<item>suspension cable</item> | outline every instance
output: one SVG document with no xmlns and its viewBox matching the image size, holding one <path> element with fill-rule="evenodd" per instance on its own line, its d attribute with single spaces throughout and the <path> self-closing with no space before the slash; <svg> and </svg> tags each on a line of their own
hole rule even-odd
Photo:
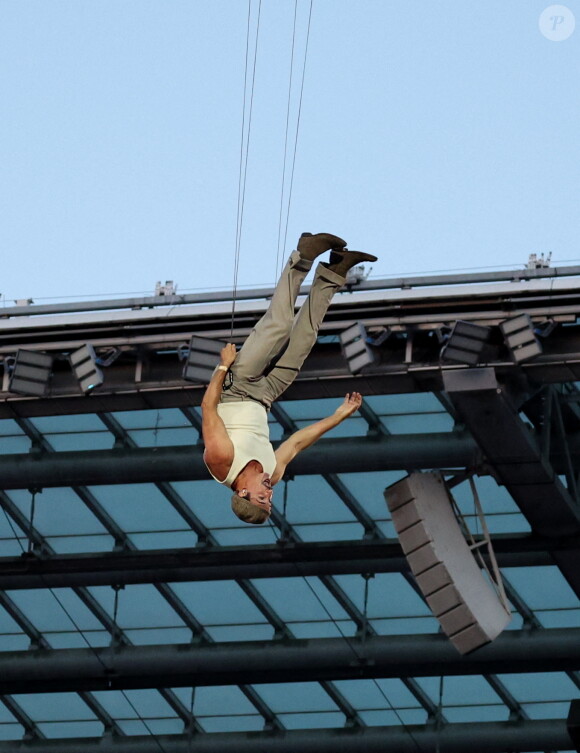
<svg viewBox="0 0 580 753">
<path fill-rule="evenodd" d="M 303 95 L 306 67 L 308 51 L 312 14 L 313 0 L 310 0 L 306 37 L 305 48 L 302 71 L 298 111 L 294 141 L 292 164 L 291 174 L 288 195 L 283 247 L 286 247 L 288 227 L 295 167 L 299 129 L 301 117 Z"/>
<path fill-rule="evenodd" d="M 296 24 L 297 18 L 298 0 L 295 0 L 291 50 L 289 80 L 286 117 L 284 145 L 283 165 L 281 186 L 278 229 L 276 267 L 276 281 L 279 274 L 279 263 L 281 252 L 281 237 L 283 210 L 284 191 L 286 179 L 287 153 L 290 113 L 292 85 L 294 69 L 294 58 L 296 34 Z"/>
<path fill-rule="evenodd" d="M 258 6 L 251 82 L 247 132 L 245 128 L 248 91 L 249 53 L 250 39 L 250 28 L 252 0 L 248 0 L 248 13 L 247 26 L 244 83 L 240 148 L 240 155 L 238 185 L 237 214 L 232 301 L 231 328 L 230 337 L 233 337 L 239 265 L 245 198 L 245 194 L 252 116 L 258 44 L 260 26 L 261 0 L 258 1 Z"/>
</svg>

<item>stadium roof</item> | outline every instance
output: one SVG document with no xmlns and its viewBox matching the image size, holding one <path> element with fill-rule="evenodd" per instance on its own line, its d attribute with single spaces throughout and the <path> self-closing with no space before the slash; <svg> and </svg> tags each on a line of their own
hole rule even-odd
<svg viewBox="0 0 580 753">
<path fill-rule="evenodd" d="M 241 343 L 265 308 L 270 290 L 243 291 L 231 332 L 231 303 L 226 294 L 6 308 L 0 321 L 0 354 L 4 369 L 0 413 L 0 751 L 108 751 L 392 751 L 574 751 L 566 721 L 572 700 L 580 697 L 580 516 L 577 485 L 580 466 L 580 362 L 578 268 L 545 268 L 470 276 L 363 282 L 337 296 L 301 376 L 269 414 L 272 441 L 330 413 L 348 390 L 364 394 L 363 409 L 298 458 L 276 491 L 271 525 L 246 526 L 230 514 L 227 492 L 209 479 L 201 461 L 200 410 L 203 385 L 183 381 L 182 371 L 191 334 Z M 445 469 L 460 511 L 480 536 L 468 477 L 474 474 L 510 602 L 513 620 L 499 639 L 468 656 L 461 656 L 439 629 L 410 572 L 384 499 L 384 489 L 414 470 Z M 9 391 L 14 359 L 19 348 L 55 357 L 47 394 L 38 398 Z M 457 319 L 492 328 L 476 368 L 441 360 L 441 350 Z M 360 374 L 351 374 L 340 346 L 339 333 L 357 321 L 366 326 L 374 359 Z M 542 353 L 518 363 L 498 325 L 522 313 L 527 314 Z M 89 394 L 83 394 L 69 367 L 68 354 L 87 343 L 94 346 L 105 380 Z"/>
</svg>

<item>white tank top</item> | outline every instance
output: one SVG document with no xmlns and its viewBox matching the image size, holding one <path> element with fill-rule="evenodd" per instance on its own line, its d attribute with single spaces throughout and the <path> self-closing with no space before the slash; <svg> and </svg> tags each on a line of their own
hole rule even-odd
<svg viewBox="0 0 580 753">
<path fill-rule="evenodd" d="M 226 478 L 222 480 L 216 478 L 208 467 L 209 472 L 216 481 L 231 488 L 233 483 L 241 471 L 250 461 L 255 460 L 261 464 L 266 474 L 273 475 L 276 465 L 276 458 L 269 437 L 269 430 L 266 409 L 255 400 L 218 403 L 217 410 L 218 414 L 225 424 L 226 430 L 234 446 L 234 458 Z"/>
</svg>

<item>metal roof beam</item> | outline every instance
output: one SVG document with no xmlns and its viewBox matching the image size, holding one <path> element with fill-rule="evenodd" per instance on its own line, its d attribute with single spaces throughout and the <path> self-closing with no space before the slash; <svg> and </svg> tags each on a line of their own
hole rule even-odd
<svg viewBox="0 0 580 753">
<path fill-rule="evenodd" d="M 539 631 L 520 630 L 507 631 L 492 643 L 467 656 L 461 656 L 445 636 L 439 634 L 391 636 L 367 636 L 365 640 L 356 638 L 267 641 L 190 645 L 119 646 L 113 651 L 109 648 L 1 652 L 0 657 L 0 694 L 171 687 L 242 684 L 313 681 L 364 678 L 568 671 L 580 669 L 580 629 L 551 629 Z"/>
<path fill-rule="evenodd" d="M 20 489 L 110 484 L 115 483 L 138 483 L 168 481 L 208 480 L 209 475 L 203 461 L 203 446 L 186 446 L 146 448 L 119 448 L 78 452 L 60 452 L 52 454 L 13 454 L 0 456 L 0 489 Z M 437 434 L 388 436 L 379 439 L 362 437 L 321 440 L 296 458 L 291 465 L 291 472 L 298 475 L 331 472 L 352 472 L 442 467 L 463 467 L 475 465 L 481 458 L 474 441 L 467 433 L 441 433 Z"/>
<path fill-rule="evenodd" d="M 534 721 L 449 724 L 439 729 L 434 725 L 419 725 L 400 727 L 375 727 L 343 729 L 301 730 L 283 732 L 217 733 L 196 735 L 192 738 L 184 735 L 142 736 L 49 740 L 37 741 L 17 740 L 0 742 L 0 753 L 159 753 L 160 749 L 167 753 L 300 753 L 359 753 L 363 750 L 367 753 L 414 753 L 440 750 L 444 753 L 499 753 L 508 750 L 522 753 L 542 750 L 570 750 L 574 745 L 564 720 L 536 720 Z"/>
<path fill-rule="evenodd" d="M 227 547 L 202 547 L 167 550 L 128 550 L 81 554 L 39 556 L 35 554 L 0 558 L 0 591 L 34 588 L 132 584 L 284 577 L 295 577 L 297 572 L 306 576 L 399 572 L 409 568 L 397 539 L 330 542 L 286 542 L 274 545 Z M 580 537 L 556 540 L 531 534 L 495 534 L 493 540 L 495 553 L 500 567 L 527 567 L 553 565 L 556 551 L 560 556 L 580 549 Z"/>
<path fill-rule="evenodd" d="M 145 448 L 115 448 L 110 450 L 70 451 L 51 454 L 9 454 L 0 457 L 0 490 L 129 483 L 208 480 L 209 475 L 203 461 L 203 446 L 186 446 Z M 303 475 L 441 468 L 481 468 L 484 455 L 469 432 L 438 433 L 323 439 L 296 457 L 289 468 L 293 475 Z M 580 432 L 568 437 L 568 445 L 573 462 L 580 462 Z M 552 456 L 552 472 L 557 474 L 566 472 L 566 459 L 559 449 Z M 519 484 L 526 492 L 518 496 L 522 501 L 529 499 L 528 509 L 537 504 L 533 484 Z M 574 535 L 574 528 L 568 524 L 577 519 L 572 512 L 565 519 L 562 535 Z M 525 426 L 524 437 L 529 443 L 535 442 L 535 433 Z M 527 457 L 506 453 L 509 459 L 522 465 Z M 495 461 L 496 454 L 492 445 L 485 444 L 485 449 Z M 551 508 L 547 514 L 550 525 L 557 521 Z M 505 476 L 512 486 L 511 477 Z M 543 492 L 549 484 L 543 484 Z"/>
</svg>

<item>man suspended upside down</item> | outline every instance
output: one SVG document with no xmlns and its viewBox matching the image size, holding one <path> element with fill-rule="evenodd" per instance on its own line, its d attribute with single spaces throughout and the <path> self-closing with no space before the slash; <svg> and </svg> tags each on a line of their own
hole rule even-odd
<svg viewBox="0 0 580 753">
<path fill-rule="evenodd" d="M 377 261 L 375 256 L 346 249 L 346 242 L 334 235 L 320 233 L 315 235 L 303 234 L 281 275 L 268 309 L 252 331 L 237 355 L 235 344 L 228 344 L 222 349 L 220 362 L 213 374 L 202 401 L 202 427 L 205 446 L 204 461 L 213 478 L 233 490 L 232 509 L 242 521 L 254 524 L 264 523 L 271 514 L 272 489 L 283 477 L 286 467 L 295 456 L 360 408 L 362 398 L 358 392 L 347 394 L 343 402 L 332 415 L 295 432 L 274 451 L 269 439 L 267 412 L 273 403 L 294 380 L 316 341 L 318 330 L 335 292 L 343 286 L 349 269 L 364 261 Z M 329 262 L 318 264 L 308 298 L 295 316 L 294 308 L 300 287 L 316 258 L 330 249 Z M 227 391 L 222 390 L 228 370 L 232 377 L 232 384 Z"/>
</svg>

